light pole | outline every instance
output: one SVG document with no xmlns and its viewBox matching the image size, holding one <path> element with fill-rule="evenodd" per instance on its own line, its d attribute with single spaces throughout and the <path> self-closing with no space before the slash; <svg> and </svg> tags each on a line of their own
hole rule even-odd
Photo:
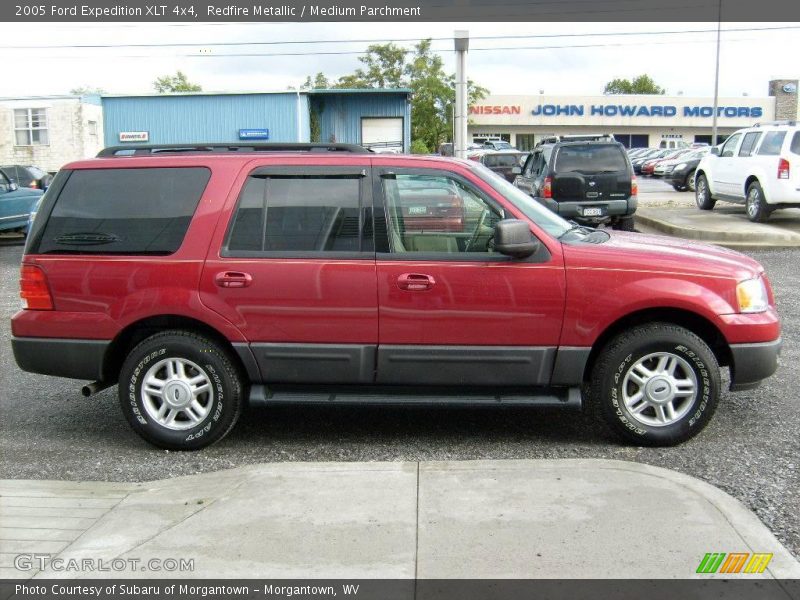
<svg viewBox="0 0 800 600">
<path fill-rule="evenodd" d="M 714 100 L 714 105 L 712 119 L 712 146 L 717 146 L 717 131 L 718 109 L 719 72 L 720 58 L 721 29 L 722 13 L 722 0 L 718 0 L 718 23 L 716 47 L 716 60 L 715 77 Z"/>
<path fill-rule="evenodd" d="M 461 158 L 466 158 L 467 116 L 468 93 L 467 88 L 466 59 L 469 43 L 469 33 L 465 30 L 455 30 L 454 35 L 454 47 L 456 54 L 456 70 L 455 93 L 454 122 L 454 156 Z"/>
</svg>

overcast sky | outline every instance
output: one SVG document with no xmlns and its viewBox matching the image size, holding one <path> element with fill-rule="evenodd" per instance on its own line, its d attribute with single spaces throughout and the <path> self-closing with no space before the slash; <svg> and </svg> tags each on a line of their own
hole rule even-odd
<svg viewBox="0 0 800 600">
<path fill-rule="evenodd" d="M 99 87 L 110 93 L 152 92 L 153 79 L 180 69 L 207 91 L 280 90 L 299 85 L 307 75 L 322 71 L 333 78 L 353 71 L 358 65 L 357 54 L 325 54 L 321 53 L 363 51 L 368 42 L 243 46 L 209 46 L 221 42 L 269 42 L 325 40 L 395 40 L 424 37 L 447 38 L 456 29 L 468 29 L 472 37 L 468 65 L 470 78 L 497 94 L 573 94 L 582 95 L 601 94 L 607 80 L 648 73 L 671 94 L 713 96 L 715 32 L 665 35 L 584 35 L 699 30 L 715 29 L 715 23 L 556 23 L 545 26 L 534 23 L 496 23 L 226 24 L 157 25 L 119 24 L 0 24 L 0 59 L 3 65 L 0 96 L 17 96 L 59 94 L 81 86 Z M 773 78 L 797 78 L 800 74 L 800 23 L 729 23 L 722 28 L 795 27 L 781 30 L 724 32 L 721 53 L 720 95 L 725 96 L 767 96 L 767 82 Z M 13 46 L 54 46 L 140 44 L 188 43 L 183 47 L 19 48 Z M 453 70 L 452 40 L 434 41 L 434 48 L 441 49 L 448 72 Z M 473 39 L 479 36 L 539 36 L 544 34 L 555 37 L 516 39 Z M 228 54 L 313 53 L 305 56 L 222 56 Z M 564 46 L 560 48 L 530 48 L 543 46 Z M 397 42 L 408 47 L 414 42 Z"/>
</svg>

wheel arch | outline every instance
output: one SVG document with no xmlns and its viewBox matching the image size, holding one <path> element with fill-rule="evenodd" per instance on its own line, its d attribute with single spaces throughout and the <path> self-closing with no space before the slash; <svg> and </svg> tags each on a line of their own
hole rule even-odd
<svg viewBox="0 0 800 600">
<path fill-rule="evenodd" d="M 584 371 L 583 381 L 588 383 L 594 365 L 603 349 L 616 335 L 630 328 L 649 323 L 667 323 L 683 327 L 700 337 L 709 347 L 715 356 L 720 366 L 730 366 L 732 362 L 732 354 L 727 341 L 722 333 L 716 325 L 705 317 L 695 312 L 680 308 L 665 307 L 661 308 L 650 308 L 636 311 L 628 314 L 611 323 L 597 338 L 592 346 Z"/>
<path fill-rule="evenodd" d="M 746 198 L 750 187 L 753 183 L 757 183 L 761 186 L 762 194 L 765 194 L 763 186 L 760 181 L 759 177 L 754 174 L 750 174 L 752 175 L 748 176 L 744 184 L 744 190 L 743 194 Z"/>
<path fill-rule="evenodd" d="M 114 338 L 105 353 L 102 371 L 105 381 L 117 381 L 123 363 L 128 354 L 135 346 L 148 337 L 156 333 L 167 330 L 187 330 L 202 334 L 216 342 L 229 353 L 230 358 L 243 374 L 247 374 L 252 377 L 251 370 L 242 359 L 242 355 L 237 350 L 231 341 L 215 328 L 199 320 L 181 315 L 171 314 L 163 314 L 144 318 L 129 324 Z"/>
</svg>

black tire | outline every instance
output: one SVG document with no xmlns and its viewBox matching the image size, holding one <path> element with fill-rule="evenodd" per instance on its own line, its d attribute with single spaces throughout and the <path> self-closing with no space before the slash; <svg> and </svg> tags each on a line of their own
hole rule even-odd
<svg viewBox="0 0 800 600">
<path fill-rule="evenodd" d="M 616 222 L 612 224 L 612 229 L 622 231 L 631 232 L 635 231 L 635 220 L 633 216 L 628 216 L 624 217 L 620 217 Z"/>
<path fill-rule="evenodd" d="M 694 181 L 696 169 L 692 169 L 687 175 L 685 179 L 684 185 L 684 189 L 693 192 L 695 191 L 695 185 Z"/>
<path fill-rule="evenodd" d="M 701 173 L 701 174 L 697 176 L 695 183 L 696 188 L 695 191 L 696 204 L 700 210 L 712 210 L 716 204 L 716 200 L 712 199 L 711 197 L 707 179 L 705 175 Z"/>
<path fill-rule="evenodd" d="M 673 183 L 672 186 L 673 187 L 675 191 L 682 192 L 686 191 L 686 186 L 683 186 L 676 183 Z"/>
<path fill-rule="evenodd" d="M 593 368 L 587 391 L 590 401 L 608 426 L 624 440 L 640 446 L 668 446 L 682 443 L 699 433 L 708 423 L 717 407 L 720 384 L 719 366 L 713 353 L 703 340 L 684 328 L 669 323 L 653 323 L 635 327 L 614 337 L 601 352 Z M 687 382 L 693 377 L 688 372 L 694 373 L 694 395 L 669 399 L 674 391 L 690 393 L 675 386 L 672 381 Z M 667 365 L 675 358 L 674 375 L 672 379 L 659 375 L 658 366 L 662 356 L 667 356 Z M 640 364 L 654 374 L 643 387 L 636 380 Z M 641 401 L 634 398 L 648 386 L 655 400 L 643 393 Z M 668 409 L 667 402 L 672 408 L 672 415 Z"/>
<path fill-rule="evenodd" d="M 173 450 L 198 450 L 221 440 L 234 426 L 241 412 L 244 399 L 244 379 L 229 353 L 217 343 L 195 332 L 174 330 L 156 334 L 142 341 L 128 354 L 121 369 L 119 383 L 119 397 L 122 410 L 130 425 L 141 437 L 158 447 Z M 166 381 L 161 390 L 163 395 L 142 394 L 145 378 L 151 376 L 159 382 Z M 175 402 L 187 403 L 194 399 L 186 408 L 175 408 L 164 399 L 166 394 L 174 395 Z M 156 410 L 163 407 L 166 414 L 159 418 L 168 419 L 175 412 L 171 426 L 158 422 L 159 415 Z M 202 380 L 194 384 L 189 383 L 205 375 L 208 389 L 195 395 L 192 387 L 202 388 L 206 385 Z"/>
<path fill-rule="evenodd" d="M 751 222 L 762 223 L 768 220 L 771 212 L 769 205 L 765 202 L 762 188 L 758 182 L 755 181 L 748 186 L 745 205 L 748 218 Z"/>
</svg>

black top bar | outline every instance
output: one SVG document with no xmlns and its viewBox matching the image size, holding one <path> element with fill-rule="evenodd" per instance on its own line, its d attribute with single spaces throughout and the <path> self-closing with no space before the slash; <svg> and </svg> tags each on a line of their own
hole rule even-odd
<svg viewBox="0 0 800 600">
<path fill-rule="evenodd" d="M 169 144 L 147 145 L 128 145 L 114 146 L 105 148 L 98 153 L 96 157 L 150 156 L 165 153 L 246 153 L 269 152 L 332 152 L 369 153 L 370 149 L 354 144 L 332 143 L 328 144 L 318 143 L 271 143 L 249 144 L 202 143 L 200 144 Z"/>
</svg>

